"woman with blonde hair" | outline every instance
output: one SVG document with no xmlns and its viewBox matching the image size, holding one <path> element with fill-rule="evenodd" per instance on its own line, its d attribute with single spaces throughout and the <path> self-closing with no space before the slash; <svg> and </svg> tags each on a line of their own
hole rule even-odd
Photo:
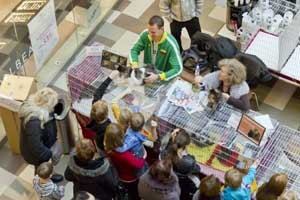
<svg viewBox="0 0 300 200">
<path fill-rule="evenodd" d="M 53 89 L 49 88 L 44 88 L 31 95 L 24 103 L 19 110 L 21 121 L 20 148 L 21 153 L 25 161 L 33 165 L 37 168 L 41 163 L 49 161 L 51 159 L 55 165 L 58 161 L 61 154 L 59 150 L 59 146 L 57 142 L 57 131 L 56 122 L 54 116 L 54 109 L 58 102 L 58 95 Z M 55 174 L 52 179 L 56 183 L 64 178 L 60 175 Z"/>
<path fill-rule="evenodd" d="M 235 59 L 223 59 L 219 61 L 218 66 L 220 70 L 209 74 L 203 77 L 199 76 L 195 77 L 195 83 L 198 84 L 202 83 L 208 89 L 219 89 L 222 93 L 223 98 L 227 101 L 227 103 L 233 106 L 242 110 L 246 111 L 250 109 L 250 104 L 248 96 L 249 91 L 249 87 L 246 81 L 246 67 L 242 63 Z"/>
</svg>

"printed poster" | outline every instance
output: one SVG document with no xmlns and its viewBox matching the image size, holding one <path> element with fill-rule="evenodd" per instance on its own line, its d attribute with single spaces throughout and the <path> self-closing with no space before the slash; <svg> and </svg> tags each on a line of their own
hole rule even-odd
<svg viewBox="0 0 300 200">
<path fill-rule="evenodd" d="M 57 28 L 57 24 L 55 16 L 55 11 L 54 2 L 53 0 L 49 0 L 49 1 L 40 11 L 28 24 L 29 33 L 32 47 L 34 54 L 35 61 L 37 68 L 38 69 L 43 66 L 43 65 L 50 54 L 58 42 L 59 41 L 59 37 Z"/>
</svg>

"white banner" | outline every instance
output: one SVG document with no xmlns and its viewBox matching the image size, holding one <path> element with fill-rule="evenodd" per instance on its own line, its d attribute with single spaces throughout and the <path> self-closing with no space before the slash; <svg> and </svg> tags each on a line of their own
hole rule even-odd
<svg viewBox="0 0 300 200">
<path fill-rule="evenodd" d="M 54 2 L 53 0 L 49 0 L 49 1 L 29 23 L 28 26 L 30 37 L 32 47 L 34 54 L 35 61 L 37 69 L 39 69 L 44 63 L 58 42 L 59 41 L 59 37 L 57 28 L 57 24 L 55 16 L 55 11 Z"/>
</svg>

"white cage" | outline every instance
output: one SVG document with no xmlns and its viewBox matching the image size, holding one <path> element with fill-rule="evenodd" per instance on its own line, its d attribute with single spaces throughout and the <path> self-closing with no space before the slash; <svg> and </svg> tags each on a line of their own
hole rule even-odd
<svg viewBox="0 0 300 200">
<path fill-rule="evenodd" d="M 261 160 L 257 173 L 257 177 L 260 183 L 266 182 L 274 173 L 282 172 L 288 174 L 288 188 L 298 193 L 298 197 L 300 194 L 300 173 L 299 175 L 300 169 L 300 132 L 289 128 L 285 126 L 280 125 L 275 132 L 259 155 L 259 157 Z"/>
</svg>

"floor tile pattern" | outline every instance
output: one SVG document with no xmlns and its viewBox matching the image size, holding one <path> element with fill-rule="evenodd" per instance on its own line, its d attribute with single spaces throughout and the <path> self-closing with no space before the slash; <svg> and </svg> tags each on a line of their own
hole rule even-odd
<svg viewBox="0 0 300 200">
<path fill-rule="evenodd" d="M 159 14 L 158 4 L 160 0 L 121 0 L 103 24 L 84 44 L 91 44 L 96 41 L 102 43 L 109 48 L 126 55 L 134 43 L 138 38 L 140 32 L 145 29 L 149 17 L 155 14 Z M 10 153 L 8 146 L 6 145 L 0 149 L 0 200 L 13 200 L 18 199 L 22 200 L 33 199 L 37 199 L 33 191 L 31 183 L 33 175 L 33 167 L 26 164 L 20 156 Z M 269 84 L 261 84 L 253 90 L 257 93 L 260 103 L 260 112 L 269 114 L 283 123 L 294 128 L 299 128 L 300 120 L 300 89 L 298 88 L 283 110 L 279 110 L 271 106 L 264 103 L 264 100 L 272 89 L 276 81 Z M 216 36 L 225 24 L 225 8 L 219 7 L 225 4 L 223 0 L 218 0 L 218 7 L 216 7 L 214 0 L 205 0 L 204 6 L 200 20 L 200 22 L 203 32 Z M 51 84 L 67 92 L 66 72 L 67 66 L 56 77 Z M 58 173 L 63 173 L 68 161 L 68 156 L 64 156 L 59 164 L 55 169 Z M 71 199 L 73 194 L 72 187 L 72 183 L 68 183 L 64 180 L 63 184 L 66 184 L 66 195 L 64 199 Z M 182 35 L 183 45 L 186 49 L 189 47 L 190 41 L 185 30 Z M 0 56 L 10 55 L 13 49 L 0 48 Z M 12 34 L 11 29 L 5 29 L 1 27 L 1 34 Z M 68 13 L 64 11 L 65 7 L 60 10 L 58 18 L 60 19 Z M 14 37 L 7 37 L 6 42 L 15 43 Z M 166 22 L 165 30 L 169 31 L 169 24 Z M 24 49 L 27 46 L 26 41 L 23 42 Z M 232 36 L 231 32 L 228 36 Z"/>
</svg>

